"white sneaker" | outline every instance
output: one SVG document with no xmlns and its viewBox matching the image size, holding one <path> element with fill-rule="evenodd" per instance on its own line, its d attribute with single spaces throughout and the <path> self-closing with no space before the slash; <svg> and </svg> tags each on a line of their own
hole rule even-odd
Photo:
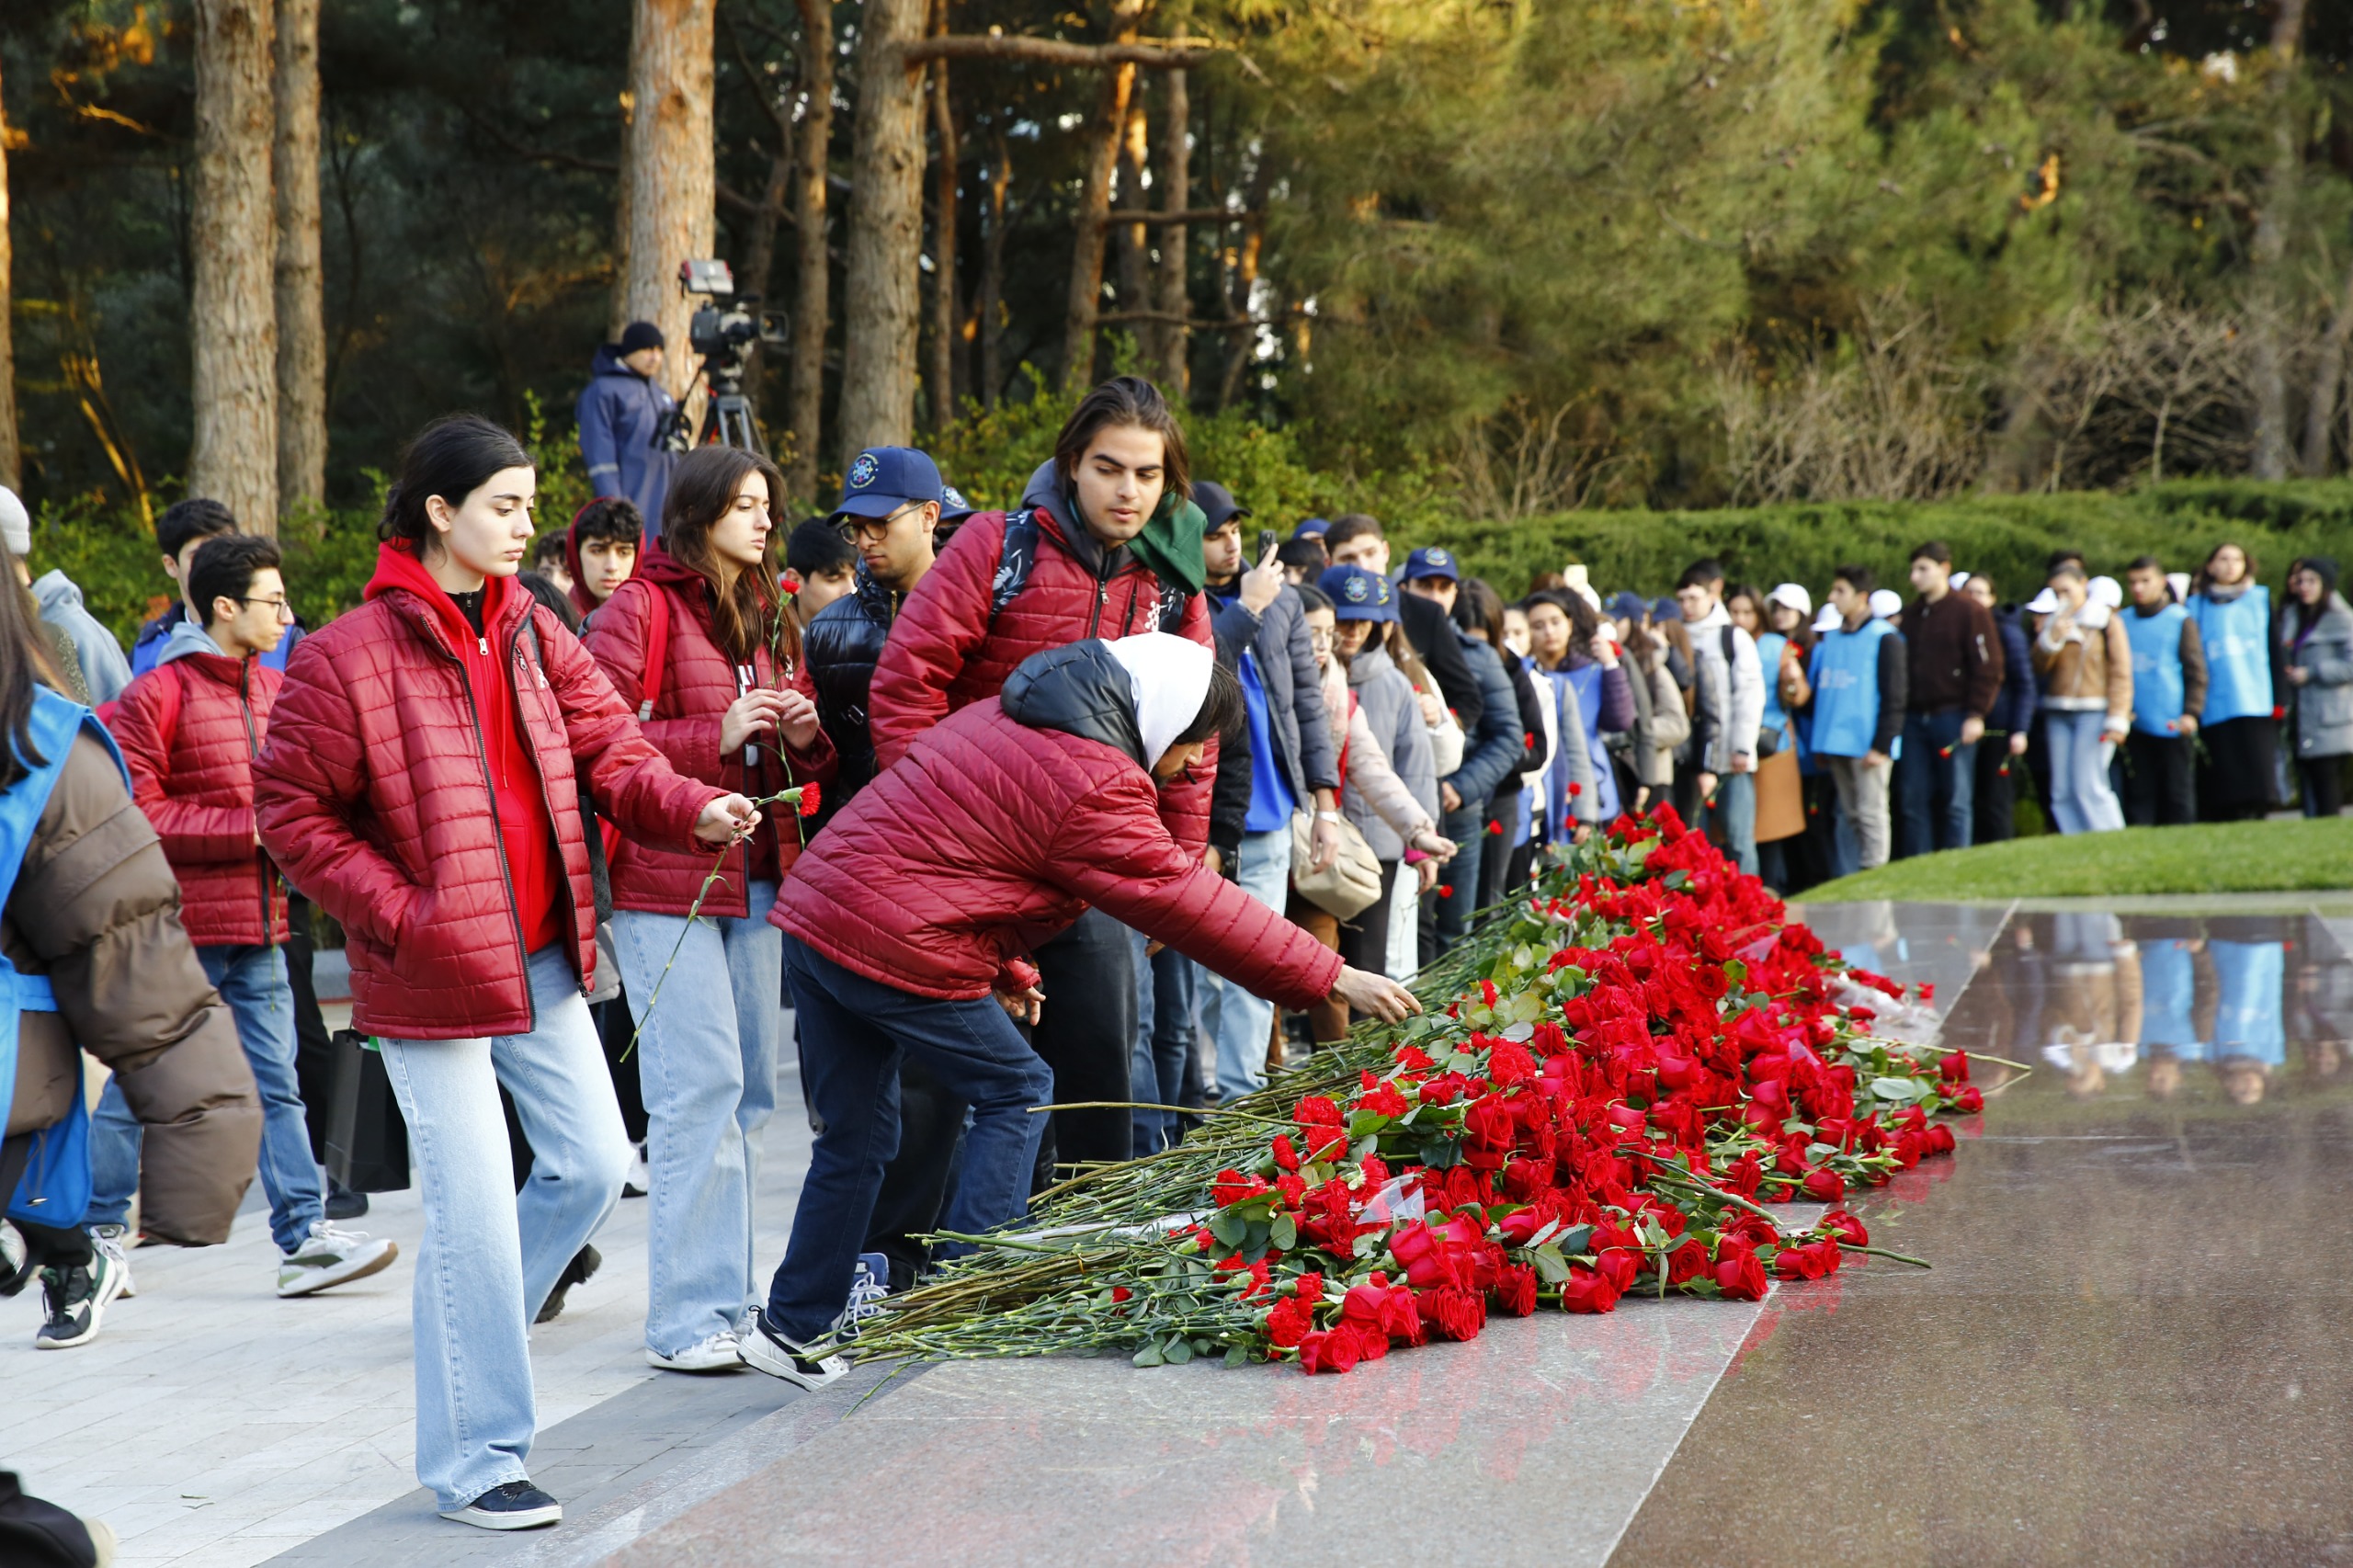
<svg viewBox="0 0 2353 1568">
<path fill-rule="evenodd" d="M 650 1188 L 650 1176 L 646 1143 L 640 1142 L 632 1146 L 631 1161 L 625 1176 L 622 1196 L 626 1198 L 641 1198 L 646 1196 Z"/>
<path fill-rule="evenodd" d="M 806 1349 L 769 1327 L 763 1315 L 756 1319 L 752 1332 L 740 1341 L 742 1361 L 754 1369 L 808 1390 L 823 1388 L 845 1375 L 849 1364 L 838 1355 L 812 1359 Z"/>
<path fill-rule="evenodd" d="M 282 1256 L 277 1289 L 279 1297 L 301 1296 L 364 1278 L 388 1267 L 399 1255 L 394 1242 L 339 1229 L 331 1221 L 314 1221 L 302 1245 Z"/>
<path fill-rule="evenodd" d="M 656 1369 L 687 1372 L 705 1372 L 734 1369 L 744 1365 L 738 1336 L 733 1332 L 722 1330 L 686 1348 L 667 1355 L 648 1347 L 645 1353 L 648 1363 Z"/>
<path fill-rule="evenodd" d="M 92 1227 L 90 1234 L 95 1248 L 108 1258 L 119 1271 L 121 1282 L 118 1294 L 120 1299 L 133 1299 L 137 1293 L 128 1260 L 125 1244 L 126 1227 L 120 1224 L 109 1223 Z"/>
</svg>

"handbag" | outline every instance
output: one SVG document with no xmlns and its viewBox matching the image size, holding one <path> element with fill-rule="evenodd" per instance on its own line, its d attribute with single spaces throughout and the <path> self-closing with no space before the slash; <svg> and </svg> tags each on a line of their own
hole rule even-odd
<svg viewBox="0 0 2353 1568">
<path fill-rule="evenodd" d="M 351 1028 L 335 1031 L 331 1040 L 332 1073 L 324 1164 L 330 1176 L 344 1187 L 359 1192 L 402 1191 L 410 1186 L 410 1162 L 405 1125 L 391 1086 L 381 1055 L 368 1037 Z"/>
<path fill-rule="evenodd" d="M 1313 822 L 1309 812 L 1295 812 L 1292 818 L 1291 882 L 1299 896 L 1342 921 L 1351 920 L 1378 901 L 1384 888 L 1381 867 L 1360 830 L 1344 817 L 1337 824 L 1341 847 L 1331 865 L 1320 870 L 1313 869 Z M 1343 790 L 1346 786 L 1347 744 L 1344 738 L 1337 764 Z M 1356 699 L 1351 692 L 1349 701 L 1353 714 Z"/>
<path fill-rule="evenodd" d="M 1760 844 L 1776 842 L 1798 836 L 1806 831 L 1807 824 L 1803 800 L 1803 782 L 1794 747 L 1782 747 L 1762 756 L 1756 763 L 1755 773 L 1756 814 L 1754 842 Z"/>
</svg>

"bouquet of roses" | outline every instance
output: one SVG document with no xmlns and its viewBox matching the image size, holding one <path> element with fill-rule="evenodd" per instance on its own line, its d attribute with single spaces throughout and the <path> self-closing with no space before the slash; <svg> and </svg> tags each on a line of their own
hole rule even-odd
<svg viewBox="0 0 2353 1568">
<path fill-rule="evenodd" d="M 1938 1113 L 1979 1109 L 1967 1057 L 1874 1035 L 1878 1013 L 1909 1006 L 1901 986 L 1839 962 L 1758 883 L 1664 810 L 1616 824 L 1546 866 L 1531 896 L 1501 909 L 1416 984 L 1430 1012 L 1396 1026 L 1367 1026 L 1258 1093 L 1217 1109 L 1181 1146 L 1083 1176 L 1042 1195 L 1028 1232 L 944 1238 L 972 1249 L 922 1288 L 887 1301 L 844 1349 L 860 1358 L 1126 1349 L 1142 1367 L 1218 1354 L 1229 1361 L 1294 1359 L 1306 1371 L 1342 1371 L 1398 1346 L 1475 1336 L 1491 1312 L 1608 1312 L 1635 1290 L 1755 1301 L 1773 1278 L 1819 1278 L 1870 1245 L 1863 1224 L 1839 1208 L 1792 1232 L 1772 1211 L 1792 1199 L 1828 1204 L 1955 1146 Z"/>
</svg>

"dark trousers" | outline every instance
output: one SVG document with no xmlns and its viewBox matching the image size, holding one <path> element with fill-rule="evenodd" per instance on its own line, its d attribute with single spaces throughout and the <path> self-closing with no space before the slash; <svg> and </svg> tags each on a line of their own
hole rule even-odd
<svg viewBox="0 0 2353 1568">
<path fill-rule="evenodd" d="M 1966 714 L 1959 708 L 1907 713 L 1903 729 L 1903 746 L 1892 782 L 1894 794 L 1894 859 L 1944 849 L 1969 847 L 1972 841 L 1972 809 L 1976 745 L 1961 745 L 1959 738 Z"/>
<path fill-rule="evenodd" d="M 1034 949 L 1045 998 L 1040 1023 L 1030 1032 L 1029 1042 L 1052 1073 L 1051 1103 L 1131 1100 L 1130 1064 L 1138 1025 L 1138 987 L 1128 928 L 1099 910 L 1090 909 L 1076 923 Z M 1132 1157 L 1131 1115 L 1126 1109 L 1054 1112 L 1040 1150 L 1040 1164 L 1113 1163 Z"/>
<path fill-rule="evenodd" d="M 2014 815 L 2017 786 L 2024 767 L 2023 759 L 2010 756 L 2007 734 L 1989 731 L 1975 750 L 1972 808 L 1972 843 L 1983 844 L 2008 841 L 2015 836 Z"/>
<path fill-rule="evenodd" d="M 2307 817 L 2335 817 L 2341 814 L 2345 801 L 2343 777 L 2344 756 L 2338 756 L 2299 760 L 2297 766 L 2302 787 L 2303 814 Z"/>
<path fill-rule="evenodd" d="M 902 1060 L 899 1070 L 899 1138 L 897 1151 L 885 1166 L 870 1221 L 865 1250 L 882 1252 L 889 1259 L 889 1289 L 895 1293 L 910 1288 L 928 1264 L 928 1247 L 916 1238 L 935 1229 L 952 1192 L 963 1140 L 967 1103 L 948 1090 L 923 1061 L 910 1054 Z"/>
<path fill-rule="evenodd" d="M 1503 825 L 1505 835 L 1487 835 L 1485 822 L 1481 823 L 1482 845 L 1476 908 L 1493 907 L 1503 899 L 1508 885 L 1512 849 L 1506 842 L 1518 811 L 1517 774 L 1513 776 L 1515 787 L 1510 794 L 1497 796 L 1488 802 L 1485 820 Z"/>
<path fill-rule="evenodd" d="M 857 1258 L 869 1234 L 884 1170 L 900 1137 L 899 1071 L 904 1054 L 919 1058 L 945 1091 L 972 1105 L 973 1122 L 953 1199 L 942 1215 L 942 1228 L 975 1234 L 1024 1214 L 1031 1167 L 1045 1118 L 1029 1114 L 1052 1091 L 1052 1075 L 994 998 L 955 1003 L 922 997 L 867 979 L 830 960 L 788 933 L 783 937 L 785 983 L 801 1026 L 802 1060 L 812 1101 L 825 1128 L 814 1142 L 784 1259 L 772 1279 L 766 1316 L 769 1326 L 802 1345 L 824 1335 L 846 1308 Z"/>
<path fill-rule="evenodd" d="M 2186 825 L 2197 822 L 2193 738 L 2186 735 L 2153 736 L 2136 729 L 2128 733 L 2122 750 L 2122 802 L 2128 826 Z"/>
<path fill-rule="evenodd" d="M 1483 906 L 1478 895 L 1486 845 L 1485 828 L 1490 816 L 1483 801 L 1445 814 L 1438 831 L 1459 846 L 1456 856 L 1441 869 L 1440 886 L 1449 891 L 1443 894 L 1434 891 L 1427 901 L 1422 956 L 1426 960 L 1444 953 L 1463 938 L 1472 915 Z"/>
<path fill-rule="evenodd" d="M 1188 1070 L 1199 1055 L 1195 1011 L 1199 966 L 1175 949 L 1165 948 L 1150 957 L 1138 974 L 1139 1022 L 1136 1055 L 1131 1058 L 1131 1097 L 1140 1102 L 1183 1106 L 1199 1103 L 1185 1099 Z M 1175 1144 L 1180 1134 L 1177 1116 L 1167 1111 L 1131 1110 L 1131 1149 L 1137 1158 Z M 1147 944 L 1131 937 L 1131 952 Z M 1149 1073 L 1140 1080 L 1136 1076 L 1149 1063 Z"/>
<path fill-rule="evenodd" d="M 293 998 L 297 1090 L 302 1101 L 313 1158 L 324 1164 L 332 1085 L 333 1060 L 329 1036 L 316 995 L 313 979 L 314 947 L 312 903 L 301 894 L 289 892 L 290 937 L 286 949 L 287 975 Z"/>
</svg>

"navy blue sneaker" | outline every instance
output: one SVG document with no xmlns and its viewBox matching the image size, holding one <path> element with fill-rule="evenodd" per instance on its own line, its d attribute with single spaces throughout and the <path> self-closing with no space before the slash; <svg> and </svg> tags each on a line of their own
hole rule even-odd
<svg viewBox="0 0 2353 1568">
<path fill-rule="evenodd" d="M 492 1489 L 460 1508 L 442 1511 L 441 1517 L 494 1530 L 513 1530 L 542 1528 L 562 1522 L 562 1506 L 551 1495 L 527 1481 L 509 1483 Z"/>
</svg>

